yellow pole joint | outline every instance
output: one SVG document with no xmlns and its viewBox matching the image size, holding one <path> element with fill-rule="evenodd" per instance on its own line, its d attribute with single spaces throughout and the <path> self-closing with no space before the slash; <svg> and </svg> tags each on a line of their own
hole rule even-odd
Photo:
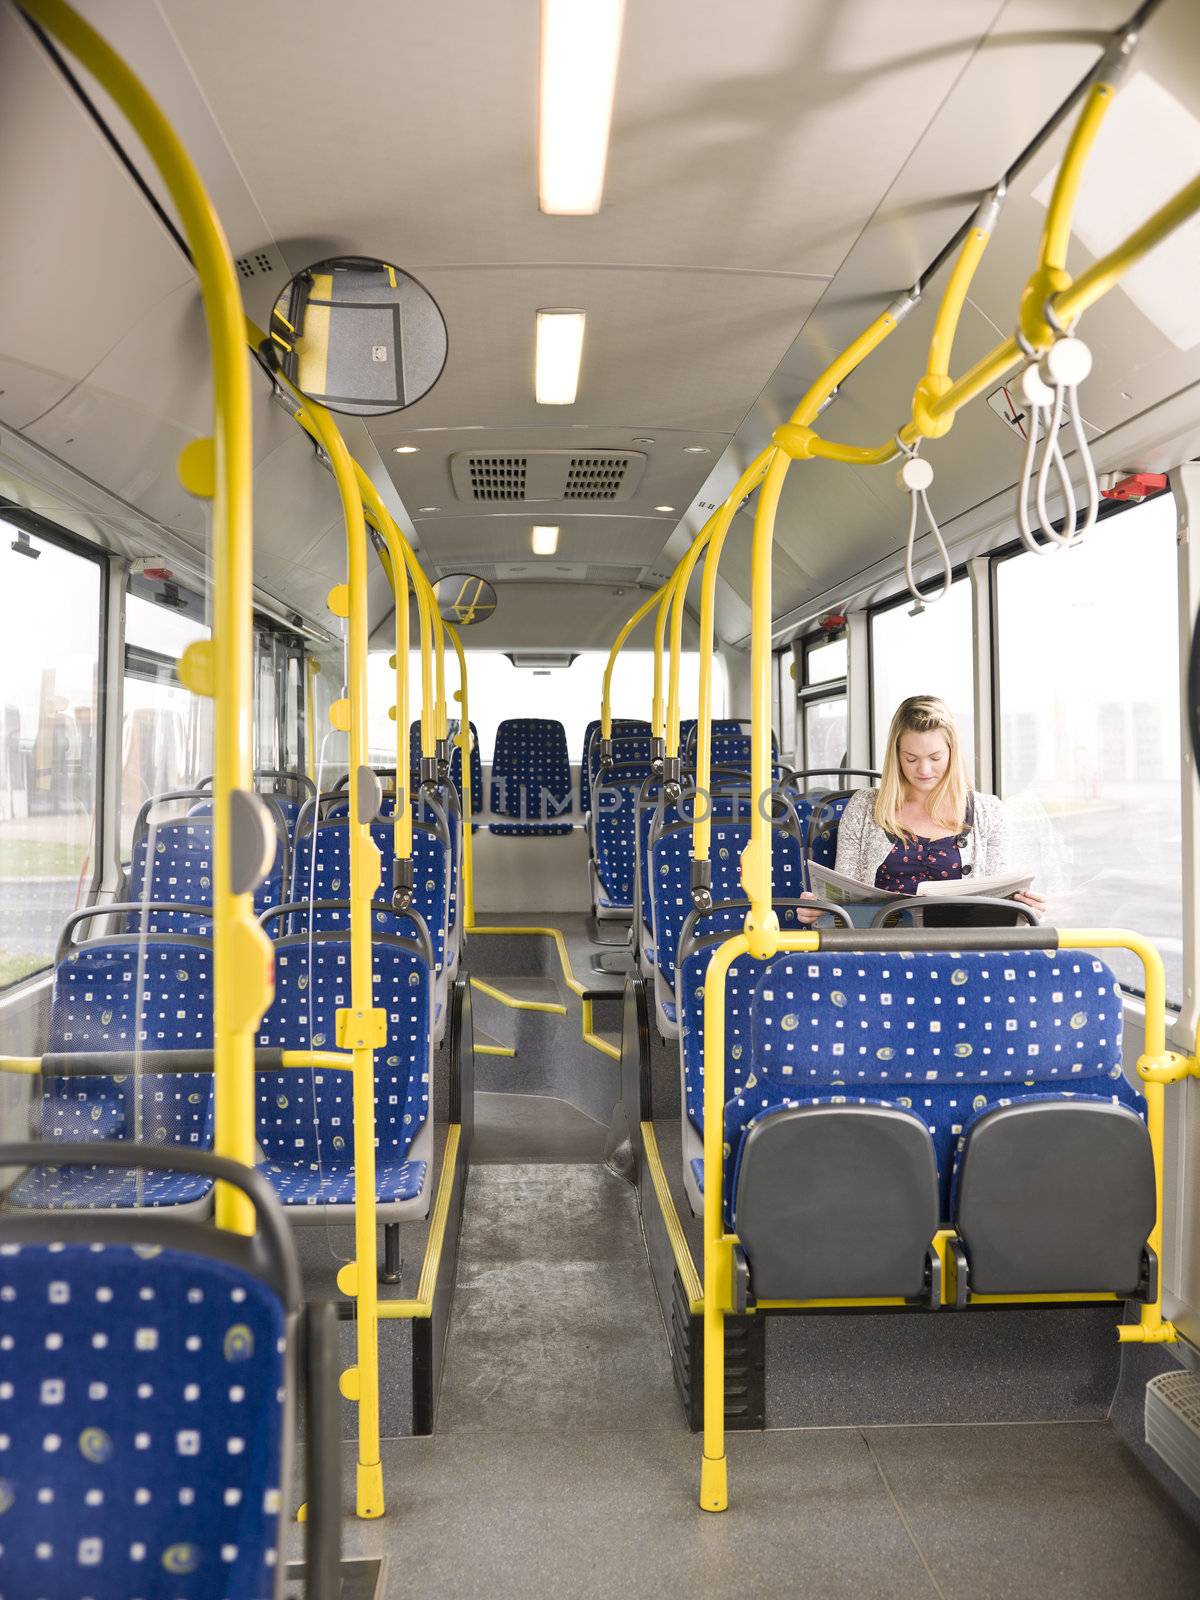
<svg viewBox="0 0 1200 1600">
<path fill-rule="evenodd" d="M 772 440 L 784 453 L 794 460 L 805 460 L 813 458 L 813 447 L 818 437 L 811 427 L 793 421 L 781 425 L 773 431 Z"/>
</svg>

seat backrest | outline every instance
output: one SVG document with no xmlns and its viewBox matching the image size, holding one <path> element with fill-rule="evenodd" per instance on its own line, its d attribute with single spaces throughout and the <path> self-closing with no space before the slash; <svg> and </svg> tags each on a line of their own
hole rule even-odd
<svg viewBox="0 0 1200 1600">
<path fill-rule="evenodd" d="M 593 836 L 596 868 L 601 884 L 614 904 L 633 906 L 636 870 L 636 822 L 638 798 L 645 776 L 644 768 L 614 767 L 594 789 Z"/>
<path fill-rule="evenodd" d="M 704 982 L 715 950 L 731 935 L 742 931 L 747 905 L 743 903 L 715 905 L 713 911 L 696 921 L 697 939 L 690 938 L 682 949 L 677 984 L 685 1114 L 699 1133 L 704 1132 Z M 751 1002 L 764 965 L 744 953 L 735 959 L 728 970 L 725 992 L 726 1101 L 739 1093 L 751 1075 Z"/>
<path fill-rule="evenodd" d="M 660 804 L 661 785 L 647 781 L 638 799 L 636 842 L 640 913 L 645 937 L 653 942 L 653 898 L 650 853 L 652 831 L 660 832 L 681 822 L 690 827 L 694 823 L 697 805 L 703 810 L 705 802 L 697 799 L 692 791 L 685 790 L 678 804 Z M 715 790 L 708 803 L 713 822 L 750 817 L 750 805 L 748 787 L 729 791 Z"/>
<path fill-rule="evenodd" d="M 1086 951 L 815 953 L 778 957 L 762 975 L 753 1003 L 752 1042 L 756 1090 L 766 1105 L 794 1098 L 844 1094 L 876 1096 L 913 1110 L 929 1124 L 943 1181 L 950 1177 L 955 1143 L 967 1119 L 987 1106 L 1029 1092 L 1101 1094 L 1141 1104 L 1121 1069 L 1122 999 L 1109 967 Z"/>
<path fill-rule="evenodd" d="M 478 817 L 484 809 L 482 771 L 478 732 L 472 721 L 469 725 L 470 731 L 470 810 L 473 817 Z M 462 800 L 462 811 L 467 812 L 466 795 L 462 780 L 462 753 L 457 741 L 461 722 L 452 723 L 451 734 L 452 743 L 449 776 Z"/>
<path fill-rule="evenodd" d="M 674 989 L 676 963 L 683 927 L 694 908 L 691 883 L 693 829 L 687 822 L 675 822 L 650 834 L 650 874 L 652 886 L 652 925 L 658 970 L 668 988 Z M 741 882 L 741 856 L 750 840 L 751 825 L 748 820 L 714 818 L 711 828 L 709 857 L 713 903 L 742 901 L 746 895 Z M 788 819 L 789 826 L 775 826 L 772 831 L 772 895 L 779 900 L 798 899 L 805 887 L 803 841 Z"/>
<path fill-rule="evenodd" d="M 289 1474 L 285 1404 L 292 1368 L 288 1352 L 300 1304 L 299 1272 L 285 1224 L 254 1174 L 208 1157 L 206 1166 L 161 1168 L 209 1187 L 217 1176 L 241 1185 L 254 1199 L 259 1225 L 251 1239 L 219 1232 L 204 1224 L 79 1213 L 46 1218 L 15 1212 L 0 1218 L 0 1509 L 0 1592 L 7 1596 L 68 1595 L 108 1600 L 153 1593 L 255 1600 L 275 1592 Z M 86 1162 L 77 1147 L 29 1146 L 31 1159 Z M 148 1179 L 156 1169 L 147 1150 L 138 1162 Z M 115 1160 L 118 1151 L 100 1145 L 101 1159 Z M 5 1159 L 19 1158 L 18 1147 L 6 1146 Z"/>
<path fill-rule="evenodd" d="M 580 809 L 584 814 L 591 809 L 591 793 L 599 766 L 602 721 L 595 718 L 587 724 L 584 735 L 580 766 Z M 650 722 L 641 719 L 614 719 L 610 722 L 614 744 L 618 738 L 636 738 L 645 740 L 645 762 L 649 761 Z M 623 764 L 644 759 L 640 747 L 625 747 L 623 756 L 614 751 L 616 761 Z"/>
<path fill-rule="evenodd" d="M 213 1002 L 212 945 L 196 936 L 149 935 L 141 941 L 129 937 L 103 938 L 71 948 L 55 970 L 46 1053 L 66 1055 L 121 1055 L 121 1065 L 113 1076 L 46 1074 L 38 1114 L 40 1137 L 67 1142 L 138 1139 L 139 1143 L 208 1148 L 213 1134 L 212 1073 L 159 1073 L 134 1069 L 129 1058 L 134 1051 L 211 1050 Z"/>
<path fill-rule="evenodd" d="M 432 981 L 427 958 L 416 943 L 390 935 L 377 935 L 372 942 L 372 992 L 374 1004 L 386 1012 L 387 1042 L 375 1051 L 375 1116 L 377 1149 L 400 1161 L 429 1116 Z M 353 1085 L 350 1071 L 323 1067 L 300 1071 L 260 1072 L 257 1076 L 257 1136 L 267 1158 L 345 1167 L 353 1162 Z M 273 1002 L 261 1022 L 256 1037 L 260 1048 L 329 1050 L 335 1047 L 337 1010 L 350 1005 L 350 944 L 344 932 L 316 931 L 310 940 L 307 934 L 290 934 L 275 942 L 276 987 Z"/>
<path fill-rule="evenodd" d="M 197 815 L 163 820 L 153 824 L 139 822 L 133 838 L 128 899 L 194 907 L 196 911 L 153 910 L 144 918 L 148 932 L 204 934 L 210 930 L 213 895 L 213 823 L 211 815 Z M 254 908 L 259 913 L 281 902 L 288 859 L 288 826 L 274 797 L 265 797 L 277 826 L 277 850 L 271 870 L 254 892 Z M 130 930 L 138 931 L 143 919 L 130 917 Z"/>
<path fill-rule="evenodd" d="M 495 815 L 552 822 L 570 816 L 572 787 L 567 741 L 563 724 L 557 720 L 533 718 L 511 718 L 501 722 L 497 732 L 491 779 L 490 809 Z"/>
<path fill-rule="evenodd" d="M 294 855 L 291 900 L 297 904 L 313 901 L 347 902 L 350 890 L 349 822 L 345 817 L 326 820 L 312 833 L 303 833 L 297 840 Z M 426 823 L 413 822 L 413 909 L 421 916 L 430 933 L 437 973 L 443 969 L 449 920 L 449 843 Z M 381 855 L 381 883 L 377 890 L 372 919 L 374 932 L 404 935 L 404 915 L 390 910 L 395 831 L 390 823 L 378 822 L 371 825 L 371 837 Z M 313 928 L 328 930 L 349 929 L 349 910 L 344 904 L 316 906 Z M 295 912 L 290 931 L 298 933 L 307 929 L 306 913 Z"/>
</svg>

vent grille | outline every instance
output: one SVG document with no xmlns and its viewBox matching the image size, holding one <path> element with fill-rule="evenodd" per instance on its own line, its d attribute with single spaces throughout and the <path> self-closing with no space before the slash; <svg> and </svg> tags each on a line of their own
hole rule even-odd
<svg viewBox="0 0 1200 1600">
<path fill-rule="evenodd" d="M 572 456 L 567 472 L 564 496 L 565 500 L 612 500 L 619 497 L 629 462 L 627 456 Z"/>
<path fill-rule="evenodd" d="M 265 252 L 259 251 L 236 259 L 235 265 L 242 279 L 251 279 L 262 275 L 269 274 L 274 270 L 274 264 Z"/>
<path fill-rule="evenodd" d="M 451 475 L 457 497 L 466 502 L 576 505 L 587 502 L 611 502 L 629 500 L 635 492 L 646 468 L 647 457 L 641 452 L 617 449 L 581 451 L 568 449 L 536 449 L 522 452 L 458 453 L 450 458 Z"/>
<path fill-rule="evenodd" d="M 524 499 L 526 494 L 527 463 L 525 456 L 505 455 L 469 456 L 468 463 L 471 494 L 476 501 L 519 501 Z"/>
</svg>

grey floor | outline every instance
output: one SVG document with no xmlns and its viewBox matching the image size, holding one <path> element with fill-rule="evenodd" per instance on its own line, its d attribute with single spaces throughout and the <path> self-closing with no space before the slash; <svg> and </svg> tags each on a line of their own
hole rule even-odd
<svg viewBox="0 0 1200 1600">
<path fill-rule="evenodd" d="M 346 1555 L 390 1555 L 387 1595 L 508 1597 L 646 1595 L 711 1599 L 748 1593 L 766 1596 L 927 1597 L 948 1600 L 1053 1596 L 1067 1600 L 1145 1593 L 1157 1600 L 1200 1595 L 1200 1537 L 1103 1422 L 790 1430 L 729 1437 L 731 1509 L 715 1518 L 697 1510 L 699 1441 L 686 1431 L 675 1395 L 631 1189 L 597 1165 L 493 1162 L 476 1166 L 470 1176 L 444 1388 L 434 1438 L 390 1441 L 383 1448 L 389 1512 L 380 1522 L 346 1521 Z M 352 1503 L 353 1461 L 347 1454 L 347 1498 Z"/>
</svg>

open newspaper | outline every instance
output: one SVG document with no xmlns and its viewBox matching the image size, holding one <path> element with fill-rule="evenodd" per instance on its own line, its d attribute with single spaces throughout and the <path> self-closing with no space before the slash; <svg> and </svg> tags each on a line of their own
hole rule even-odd
<svg viewBox="0 0 1200 1600">
<path fill-rule="evenodd" d="M 1031 886 L 1032 874 L 1012 873 L 989 878 L 966 877 L 957 879 L 925 880 L 918 884 L 916 894 L 921 897 L 947 899 L 965 896 L 997 898 L 1006 898 Z M 836 903 L 881 902 L 908 899 L 908 895 L 879 888 L 810 861 L 809 874 L 813 889 L 817 896 Z"/>
</svg>

